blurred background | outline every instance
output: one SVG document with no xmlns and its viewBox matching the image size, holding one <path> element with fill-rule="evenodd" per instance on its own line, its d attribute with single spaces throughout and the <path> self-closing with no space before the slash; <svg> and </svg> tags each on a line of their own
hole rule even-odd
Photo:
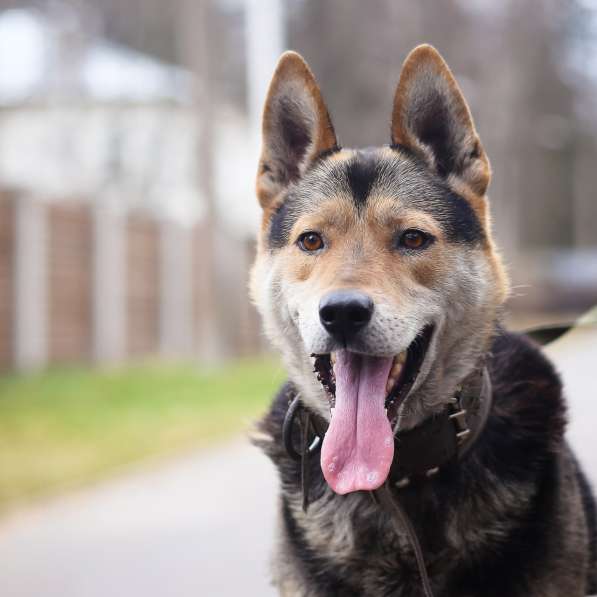
<svg viewBox="0 0 597 597">
<path fill-rule="evenodd" d="M 266 556 L 271 540 L 274 482 L 266 463 L 236 439 L 264 409 L 285 374 L 268 350 L 246 290 L 259 216 L 253 189 L 259 146 L 260 115 L 267 85 L 280 52 L 290 48 L 302 53 L 314 69 L 344 147 L 387 144 L 391 103 L 403 59 L 417 43 L 431 42 L 443 53 L 464 90 L 495 173 L 490 190 L 495 231 L 515 287 L 506 317 L 514 328 L 573 319 L 597 301 L 597 0 L 374 0 L 168 0 L 0 0 L 0 591 L 1 595 L 236 595 L 235 582 L 254 595 L 267 595 Z M 234 560 L 238 573 L 227 594 L 218 562 Z M 222 487 L 230 487 L 245 499 L 227 503 Z"/>
</svg>

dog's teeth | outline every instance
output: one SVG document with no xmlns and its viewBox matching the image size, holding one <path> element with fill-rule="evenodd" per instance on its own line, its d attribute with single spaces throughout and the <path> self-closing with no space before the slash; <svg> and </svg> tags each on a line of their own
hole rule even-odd
<svg viewBox="0 0 597 597">
<path fill-rule="evenodd" d="M 332 365 L 334 365 L 336 362 L 336 355 L 333 351 L 330 355 L 330 360 Z"/>
<path fill-rule="evenodd" d="M 390 377 L 397 379 L 399 377 L 403 367 L 403 364 L 399 363 L 394 363 L 390 372 Z"/>
<path fill-rule="evenodd" d="M 388 394 L 392 389 L 396 383 L 398 378 L 391 375 L 389 376 L 386 386 L 386 394 Z"/>
<path fill-rule="evenodd" d="M 395 357 L 389 376 L 386 386 L 386 393 L 389 393 L 395 385 L 399 379 L 406 359 L 406 350 Z"/>
</svg>

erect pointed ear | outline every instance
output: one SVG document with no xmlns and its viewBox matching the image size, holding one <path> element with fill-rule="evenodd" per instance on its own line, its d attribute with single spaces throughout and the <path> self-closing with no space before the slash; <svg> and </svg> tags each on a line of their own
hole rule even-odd
<svg viewBox="0 0 597 597">
<path fill-rule="evenodd" d="M 263 116 L 263 143 L 257 178 L 257 196 L 262 207 L 267 208 L 273 201 L 288 185 L 301 177 L 310 163 L 321 154 L 337 148 L 337 141 L 329 115 L 314 77 L 304 59 L 296 52 L 286 52 L 281 56 L 269 88 Z"/>
<path fill-rule="evenodd" d="M 428 45 L 421 45 L 414 49 L 405 60 L 394 98 L 392 121 L 392 143 L 407 147 L 423 158 L 443 177 L 456 176 L 464 182 L 477 194 L 485 194 L 490 178 L 490 166 L 475 129 L 470 111 L 459 87 L 447 64 L 435 48 Z"/>
</svg>

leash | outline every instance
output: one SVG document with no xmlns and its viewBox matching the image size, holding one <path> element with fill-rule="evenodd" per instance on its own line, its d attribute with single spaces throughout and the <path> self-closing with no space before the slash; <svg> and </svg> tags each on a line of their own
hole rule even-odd
<svg viewBox="0 0 597 597">
<path fill-rule="evenodd" d="M 417 566 L 421 579 L 422 586 L 425 597 L 434 597 L 422 549 L 415 530 L 409 517 L 402 507 L 401 503 L 392 496 L 391 489 L 386 481 L 382 487 L 372 492 L 374 499 L 387 511 L 391 514 L 391 520 L 396 534 L 400 535 L 403 529 L 406 533 L 413 549 Z"/>
<path fill-rule="evenodd" d="M 575 321 L 571 321 L 528 328 L 522 332 L 539 344 L 543 346 L 550 344 L 564 335 L 571 330 L 578 328 L 597 327 L 597 305 Z"/>
</svg>

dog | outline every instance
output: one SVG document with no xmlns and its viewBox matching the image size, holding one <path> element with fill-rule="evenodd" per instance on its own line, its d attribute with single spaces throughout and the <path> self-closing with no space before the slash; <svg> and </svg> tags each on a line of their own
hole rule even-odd
<svg viewBox="0 0 597 597">
<path fill-rule="evenodd" d="M 250 287 L 269 338 L 281 353 L 290 377 L 258 426 L 254 441 L 271 457 L 279 473 L 281 489 L 278 538 L 273 570 L 274 583 L 282 596 L 419 596 L 424 594 L 413 544 L 406 530 L 395 532 L 391 515 L 372 497 L 386 486 L 414 526 L 434 594 L 446 597 L 580 597 L 597 590 L 597 525 L 592 492 L 564 437 L 566 409 L 557 372 L 541 351 L 527 337 L 506 332 L 500 323 L 510 284 L 492 235 L 487 193 L 491 171 L 467 104 L 447 64 L 431 45 L 415 47 L 404 62 L 395 94 L 389 146 L 354 150 L 341 148 L 315 78 L 302 57 L 290 51 L 281 57 L 269 88 L 263 116 L 263 143 L 257 178 L 257 195 L 263 214 Z M 291 456 L 283 430 L 293 400 L 325 431 L 316 434 L 308 421 L 301 426 L 315 458 L 301 462 Z M 302 431 L 293 430 L 290 436 L 297 452 Z M 409 474 L 395 472 L 408 461 L 415 467 Z M 438 443 L 452 446 L 439 458 Z M 467 408 L 459 404 L 468 391 Z"/>
</svg>

